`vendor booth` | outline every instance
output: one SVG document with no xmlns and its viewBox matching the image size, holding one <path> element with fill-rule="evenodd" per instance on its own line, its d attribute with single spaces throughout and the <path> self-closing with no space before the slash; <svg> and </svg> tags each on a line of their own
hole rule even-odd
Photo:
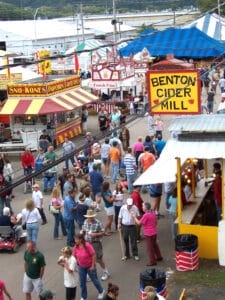
<svg viewBox="0 0 225 300">
<path fill-rule="evenodd" d="M 37 150 L 39 137 L 43 129 L 47 129 L 49 134 L 56 145 L 63 143 L 66 135 L 72 138 L 81 133 L 81 107 L 89 104 L 98 100 L 98 98 L 80 87 L 80 77 L 76 75 L 76 76 L 67 77 L 63 76 L 58 77 L 48 75 L 46 82 L 41 79 L 37 78 L 26 82 L 9 84 L 8 87 L 8 97 L 0 111 L 0 115 L 10 115 L 10 126 L 12 133 L 12 137 L 16 134 L 20 133 L 22 142 Z"/>
<path fill-rule="evenodd" d="M 199 247 L 199 257 L 213 259 L 218 258 L 218 221 L 217 216 L 219 205 L 215 198 L 214 187 L 214 182 L 218 173 L 213 170 L 213 164 L 216 163 L 221 166 L 220 185 L 220 196 L 222 200 L 221 210 L 223 214 L 219 214 L 224 221 L 224 174 L 225 144 L 224 140 L 225 134 L 225 121 L 223 115 L 201 115 L 197 116 L 188 116 L 176 118 L 169 127 L 172 138 L 168 141 L 159 158 L 156 162 L 135 181 L 134 185 L 145 185 L 157 183 L 176 182 L 178 191 L 178 199 L 177 220 L 175 221 L 178 225 L 178 234 L 192 234 L 198 237 Z M 183 206 L 181 197 L 184 186 L 190 191 L 187 200 L 193 202 L 189 205 Z"/>
</svg>

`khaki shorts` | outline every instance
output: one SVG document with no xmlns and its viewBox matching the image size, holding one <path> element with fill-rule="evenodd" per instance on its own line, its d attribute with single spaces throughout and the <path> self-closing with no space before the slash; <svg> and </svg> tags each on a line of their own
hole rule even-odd
<svg viewBox="0 0 225 300">
<path fill-rule="evenodd" d="M 29 277 L 28 277 L 26 273 L 24 273 L 23 284 L 23 293 L 28 294 L 26 293 L 31 293 L 34 289 L 38 296 L 42 291 L 43 289 L 43 283 L 41 279 L 42 278 L 32 279 Z"/>
<path fill-rule="evenodd" d="M 99 240 L 98 242 L 93 242 L 91 243 L 95 251 L 96 257 L 96 261 L 98 262 L 102 260 L 103 256 L 103 251 L 102 244 Z"/>
</svg>

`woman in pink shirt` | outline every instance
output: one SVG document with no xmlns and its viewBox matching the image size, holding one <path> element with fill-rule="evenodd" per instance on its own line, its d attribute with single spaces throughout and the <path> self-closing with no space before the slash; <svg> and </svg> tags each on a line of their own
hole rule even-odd
<svg viewBox="0 0 225 300">
<path fill-rule="evenodd" d="M 138 137 L 138 141 L 134 144 L 133 148 L 133 152 L 136 159 L 136 164 L 138 167 L 138 158 L 140 154 L 144 152 L 144 148 L 143 141 L 142 137 Z"/>
<path fill-rule="evenodd" d="M 87 288 L 86 283 L 87 273 L 95 286 L 99 293 L 97 300 L 98 299 L 103 299 L 104 295 L 104 290 L 102 287 L 97 275 L 96 265 L 95 264 L 96 260 L 95 251 L 93 247 L 89 242 L 85 241 L 84 236 L 83 234 L 77 234 L 75 237 L 75 244 L 73 253 L 75 257 L 77 260 L 80 280 L 81 296 L 82 296 L 81 300 L 86 300 L 87 298 Z"/>
<path fill-rule="evenodd" d="M 163 259 L 161 254 L 157 240 L 157 217 L 154 211 L 151 210 L 151 206 L 150 203 L 146 202 L 144 203 L 143 204 L 143 208 L 144 214 L 140 220 L 133 214 L 132 215 L 132 216 L 137 224 L 143 225 L 143 230 L 146 242 L 147 250 L 149 258 L 149 262 L 146 266 L 153 266 L 157 264 L 156 260 L 157 261 L 161 261 Z"/>
</svg>

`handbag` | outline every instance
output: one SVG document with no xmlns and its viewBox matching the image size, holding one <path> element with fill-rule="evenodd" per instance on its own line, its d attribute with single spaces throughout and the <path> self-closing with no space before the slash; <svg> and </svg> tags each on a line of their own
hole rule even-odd
<svg viewBox="0 0 225 300">
<path fill-rule="evenodd" d="M 22 225 L 22 229 L 24 230 L 28 229 L 25 227 L 27 227 L 26 224 L 27 226 L 27 221 L 29 217 L 30 213 L 30 211 L 27 216 L 26 220 Z"/>
<path fill-rule="evenodd" d="M 59 213 L 59 209 L 57 209 L 52 205 L 50 205 L 49 208 L 50 213 L 53 214 L 58 214 Z"/>
</svg>

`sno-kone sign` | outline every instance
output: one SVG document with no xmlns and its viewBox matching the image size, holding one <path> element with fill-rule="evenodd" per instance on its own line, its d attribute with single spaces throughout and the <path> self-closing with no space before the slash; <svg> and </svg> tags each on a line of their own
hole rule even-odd
<svg viewBox="0 0 225 300">
<path fill-rule="evenodd" d="M 153 114 L 200 114 L 200 87 L 199 72 L 196 70 L 153 70 L 147 72 L 147 80 L 149 99 L 150 107 Z"/>
</svg>

